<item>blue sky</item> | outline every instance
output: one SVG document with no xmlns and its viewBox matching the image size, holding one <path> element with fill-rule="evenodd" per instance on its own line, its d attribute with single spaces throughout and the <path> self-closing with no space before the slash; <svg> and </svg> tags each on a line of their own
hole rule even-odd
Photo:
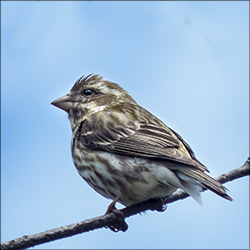
<svg viewBox="0 0 250 250">
<path fill-rule="evenodd" d="M 1 236 L 3 241 L 73 223 L 104 214 L 110 201 L 100 196 L 83 181 L 73 166 L 70 151 L 71 129 L 66 113 L 52 106 L 50 102 L 68 92 L 77 78 L 84 74 L 96 73 L 101 74 L 104 78 L 118 83 L 132 95 L 138 103 L 156 115 L 169 126 L 175 130 L 191 145 L 198 159 L 209 168 L 213 177 L 241 166 L 249 154 L 249 3 L 245 1 L 188 1 L 167 2 L 161 1 L 121 2 L 104 2 L 96 1 L 74 2 L 6 1 L 2 4 L 1 51 Z M 38 246 L 36 249 L 81 248 L 105 248 L 234 249 L 247 249 L 249 245 L 249 178 L 246 177 L 226 184 L 234 201 L 230 203 L 210 192 L 203 193 L 203 207 L 190 198 L 170 205 L 164 213 L 151 212 L 126 219 L 130 229 L 125 233 L 116 233 L 103 229 Z"/>
</svg>

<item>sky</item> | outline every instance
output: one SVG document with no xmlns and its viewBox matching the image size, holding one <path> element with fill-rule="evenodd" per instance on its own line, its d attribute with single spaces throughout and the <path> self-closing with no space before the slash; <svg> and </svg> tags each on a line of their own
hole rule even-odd
<svg viewBox="0 0 250 250">
<path fill-rule="evenodd" d="M 242 166 L 249 155 L 249 1 L 119 1 L 43 1 L 3 1 L 1 5 L 1 242 L 103 215 L 111 201 L 98 194 L 85 183 L 78 174 L 72 162 L 70 149 L 71 129 L 67 114 L 49 104 L 55 99 L 66 94 L 80 75 L 94 73 L 102 75 L 105 79 L 118 83 L 132 95 L 138 103 L 153 113 L 183 137 L 193 149 L 198 159 L 207 166 L 212 177 Z M 230 202 L 210 192 L 202 193 L 203 207 L 190 198 L 170 204 L 164 213 L 151 212 L 127 218 L 129 228 L 127 232 L 114 233 L 106 228 L 37 246 L 35 249 L 121 249 L 136 248 L 187 249 L 249 249 L 249 176 L 225 184 L 234 201 Z"/>
</svg>

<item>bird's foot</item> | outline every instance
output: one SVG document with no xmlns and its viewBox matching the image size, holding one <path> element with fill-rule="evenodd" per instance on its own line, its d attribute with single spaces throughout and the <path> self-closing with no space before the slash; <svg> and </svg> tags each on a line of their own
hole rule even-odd
<svg viewBox="0 0 250 250">
<path fill-rule="evenodd" d="M 119 210 L 115 207 L 116 202 L 120 199 L 121 196 L 120 195 L 114 198 L 114 199 L 108 207 L 107 212 L 106 210 L 105 215 L 113 212 L 114 213 L 119 215 L 123 215 L 123 212 Z"/>
<path fill-rule="evenodd" d="M 114 232 L 122 231 L 125 232 L 128 228 L 128 226 L 124 219 L 124 215 L 122 211 L 118 210 L 115 206 L 116 202 L 120 199 L 120 196 L 117 196 L 111 203 L 108 207 L 107 211 L 106 211 L 105 215 L 112 213 L 114 213 L 116 217 L 115 221 L 111 224 L 105 227 L 108 228 Z"/>
<path fill-rule="evenodd" d="M 168 205 L 164 204 L 163 198 L 154 198 L 156 199 L 152 199 L 155 200 L 157 202 L 156 207 L 156 208 L 150 210 L 154 211 L 163 212 L 167 209 L 167 206 Z"/>
<path fill-rule="evenodd" d="M 163 198 L 157 198 L 158 205 L 157 206 L 156 211 L 163 212 L 167 209 L 167 205 L 165 204 L 164 203 Z"/>
</svg>

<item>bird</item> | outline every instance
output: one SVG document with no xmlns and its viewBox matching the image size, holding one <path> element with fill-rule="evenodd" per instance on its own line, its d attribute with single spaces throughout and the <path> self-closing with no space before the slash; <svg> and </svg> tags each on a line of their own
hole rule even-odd
<svg viewBox="0 0 250 250">
<path fill-rule="evenodd" d="M 233 199 L 227 194 L 227 188 L 208 174 L 209 170 L 196 157 L 188 143 L 176 132 L 151 113 L 138 104 L 122 87 L 113 82 L 106 80 L 98 74 L 82 75 L 75 83 L 67 95 L 54 100 L 51 104 L 68 113 L 72 131 L 71 150 L 73 162 L 79 174 L 96 192 L 112 201 L 107 211 L 111 212 L 115 207 L 116 201 L 127 207 L 151 199 L 160 199 L 171 195 L 178 189 L 182 189 L 201 205 L 201 197 L 200 192 L 205 188 L 230 201 Z"/>
</svg>

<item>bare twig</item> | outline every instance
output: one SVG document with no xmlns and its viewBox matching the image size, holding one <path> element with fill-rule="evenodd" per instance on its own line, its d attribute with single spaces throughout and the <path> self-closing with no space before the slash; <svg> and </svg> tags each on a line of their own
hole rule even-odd
<svg viewBox="0 0 250 250">
<path fill-rule="evenodd" d="M 121 210 L 124 216 L 124 218 L 118 213 L 112 213 L 105 215 L 86 220 L 76 223 L 70 225 L 64 226 L 29 236 L 25 235 L 19 238 L 9 241 L 5 242 L 1 244 L 1 249 L 23 249 L 41 244 L 75 235 L 81 233 L 86 232 L 100 228 L 107 227 L 115 231 L 126 231 L 128 227 L 124 219 L 135 214 L 143 212 L 147 210 L 157 210 L 159 205 L 155 198 L 135 205 L 133 205 L 125 208 Z M 245 176 L 250 175 L 250 156 L 243 166 L 239 168 L 233 170 L 221 175 L 216 178 L 219 182 L 224 183 L 240 178 Z M 183 191 L 179 190 L 172 195 L 163 199 L 163 203 L 167 204 L 183 199 L 187 198 L 189 195 Z"/>
</svg>

